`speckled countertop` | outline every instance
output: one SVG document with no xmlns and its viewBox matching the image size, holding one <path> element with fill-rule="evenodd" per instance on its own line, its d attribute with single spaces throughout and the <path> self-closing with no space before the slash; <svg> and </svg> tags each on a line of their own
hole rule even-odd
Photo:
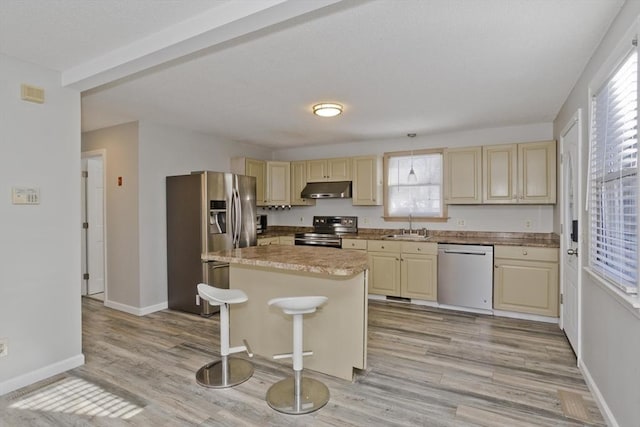
<svg viewBox="0 0 640 427">
<path fill-rule="evenodd" d="M 212 260 L 245 265 L 321 274 L 336 276 L 352 276 L 367 269 L 367 255 L 363 252 L 340 249 L 305 246 L 268 245 L 251 247 L 202 254 L 202 259 L 208 261 Z"/>
<path fill-rule="evenodd" d="M 449 231 L 429 230 L 427 239 L 418 241 L 441 243 L 470 244 L 516 246 L 559 248 L 560 244 L 559 236 L 554 233 L 497 232 L 459 231 Z M 416 241 L 415 239 L 389 238 L 384 236 L 403 233 L 401 229 L 384 229 L 360 228 L 357 234 L 344 235 L 343 238 L 370 240 L 383 240 Z M 310 227 L 274 226 L 268 228 L 268 232 L 257 237 L 275 237 L 285 235 L 292 235 L 299 232 L 310 232 L 314 229 Z"/>
</svg>

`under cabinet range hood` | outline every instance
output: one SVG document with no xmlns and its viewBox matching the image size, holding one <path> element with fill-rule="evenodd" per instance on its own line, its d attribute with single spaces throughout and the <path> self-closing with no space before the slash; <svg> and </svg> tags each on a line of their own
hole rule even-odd
<svg viewBox="0 0 640 427">
<path fill-rule="evenodd" d="M 318 199 L 323 198 L 352 198 L 351 193 L 352 181 L 339 181 L 337 182 L 318 182 L 308 183 L 302 191 L 300 196 L 304 198 Z"/>
</svg>

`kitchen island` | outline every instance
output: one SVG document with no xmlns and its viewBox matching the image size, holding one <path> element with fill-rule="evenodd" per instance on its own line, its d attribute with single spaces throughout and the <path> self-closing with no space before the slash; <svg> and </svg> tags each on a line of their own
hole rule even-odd
<svg viewBox="0 0 640 427">
<path fill-rule="evenodd" d="M 203 261 L 215 260 L 230 263 L 230 289 L 242 289 L 249 297 L 247 303 L 232 305 L 230 312 L 230 336 L 232 345 L 237 345 L 245 338 L 255 354 L 271 359 L 274 354 L 292 352 L 292 317 L 267 304 L 270 299 L 278 297 L 321 295 L 329 298 L 315 313 L 304 316 L 304 350 L 313 351 L 313 355 L 304 358 L 305 369 L 309 369 L 352 381 L 354 368 L 366 369 L 367 335 L 367 256 L 363 252 L 340 249 L 304 246 L 291 246 L 271 245 L 252 247 L 202 254 Z M 286 358 L 284 363 L 290 363 Z"/>
</svg>

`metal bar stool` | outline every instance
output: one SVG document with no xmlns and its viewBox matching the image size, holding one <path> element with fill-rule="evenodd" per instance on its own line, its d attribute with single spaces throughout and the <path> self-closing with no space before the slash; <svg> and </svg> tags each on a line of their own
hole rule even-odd
<svg viewBox="0 0 640 427">
<path fill-rule="evenodd" d="M 196 382 L 204 387 L 219 388 L 225 388 L 237 385 L 249 379 L 253 374 L 254 369 L 252 363 L 243 359 L 230 357 L 230 354 L 246 351 L 249 357 L 254 357 L 247 342 L 243 340 L 244 345 L 235 347 L 229 347 L 229 305 L 247 301 L 248 297 L 243 291 L 235 289 L 222 289 L 213 287 L 200 282 L 197 287 L 200 298 L 204 299 L 212 305 L 220 306 L 220 332 L 221 360 L 208 363 L 199 369 L 196 374 Z"/>
<path fill-rule="evenodd" d="M 269 406 L 278 411 L 288 414 L 306 414 L 317 410 L 326 405 L 329 399 L 329 390 L 323 383 L 314 379 L 302 377 L 303 363 L 303 356 L 313 355 L 312 351 L 303 351 L 303 315 L 315 312 L 317 307 L 325 303 L 329 298 L 322 296 L 309 296 L 305 297 L 288 297 L 271 299 L 267 304 L 281 308 L 285 314 L 293 315 L 293 353 L 274 355 L 273 359 L 279 359 L 291 357 L 293 361 L 294 376 L 282 380 L 272 385 L 267 392 L 266 399 Z"/>
</svg>

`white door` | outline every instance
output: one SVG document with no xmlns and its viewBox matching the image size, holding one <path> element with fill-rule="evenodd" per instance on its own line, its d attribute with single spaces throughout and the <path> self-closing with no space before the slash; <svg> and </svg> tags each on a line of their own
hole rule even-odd
<svg viewBox="0 0 640 427">
<path fill-rule="evenodd" d="M 561 285 L 562 299 L 560 324 L 579 360 L 580 356 L 580 259 L 582 254 L 578 252 L 580 232 L 579 216 L 580 196 L 579 151 L 581 144 L 580 109 L 566 127 L 561 136 L 562 164 L 561 169 L 561 189 L 562 193 L 561 214 L 562 231 L 561 238 Z"/>
<path fill-rule="evenodd" d="M 91 295 L 94 294 L 104 292 L 105 275 L 104 250 L 105 252 L 104 237 L 104 194 L 103 171 L 103 162 L 101 157 L 88 158 L 87 169 L 88 174 L 87 179 L 87 221 L 89 225 L 87 231 L 87 264 L 89 276 L 87 284 L 87 294 Z"/>
</svg>

